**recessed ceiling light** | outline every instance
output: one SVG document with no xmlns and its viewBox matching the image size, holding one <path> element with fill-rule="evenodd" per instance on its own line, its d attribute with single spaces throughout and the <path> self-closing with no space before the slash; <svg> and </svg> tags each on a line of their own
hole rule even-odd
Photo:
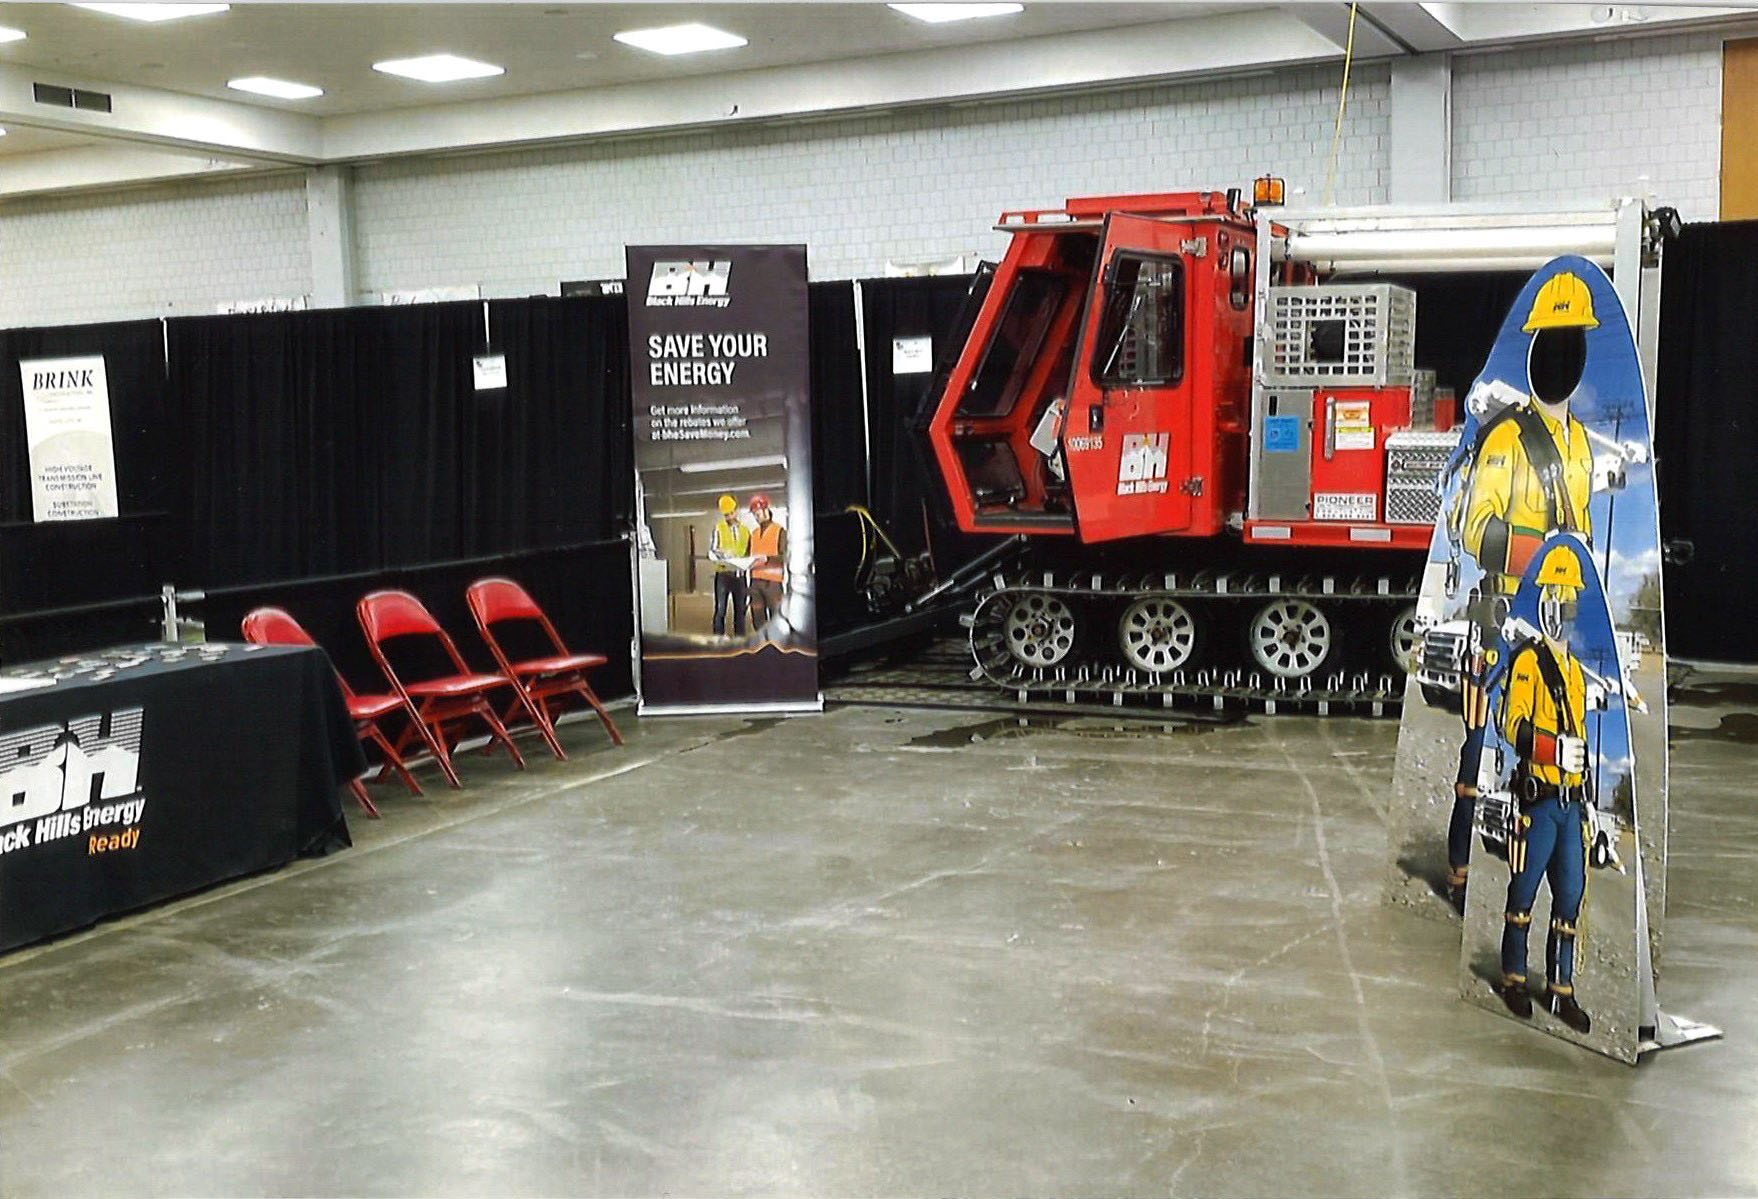
<svg viewBox="0 0 1758 1199">
<path fill-rule="evenodd" d="M 23 31 L 8 27 L 0 27 L 0 43 L 10 42 L 25 39 L 27 35 Z"/>
<path fill-rule="evenodd" d="M 5 136 L 7 131 L 2 127 L 0 127 L 0 136 Z"/>
<path fill-rule="evenodd" d="M 314 86 L 262 76 L 252 76 L 228 80 L 228 88 L 289 100 L 308 99 L 323 95 L 323 89 Z"/>
<path fill-rule="evenodd" d="M 655 53 L 671 56 L 738 47 L 748 44 L 746 38 L 698 23 L 689 23 L 663 27 L 620 32 L 613 35 L 616 41 Z"/>
<path fill-rule="evenodd" d="M 419 57 L 383 61 L 373 64 L 374 70 L 427 82 L 448 82 L 501 75 L 505 72 L 503 67 L 449 54 L 437 54 Z"/>
<path fill-rule="evenodd" d="M 153 23 L 228 11 L 231 5 L 225 3 L 80 3 L 75 6 L 94 11 L 144 22 Z"/>
<path fill-rule="evenodd" d="M 1007 15 L 1023 11 L 1022 3 L 890 3 L 888 7 L 920 21 L 936 24 Z"/>
</svg>

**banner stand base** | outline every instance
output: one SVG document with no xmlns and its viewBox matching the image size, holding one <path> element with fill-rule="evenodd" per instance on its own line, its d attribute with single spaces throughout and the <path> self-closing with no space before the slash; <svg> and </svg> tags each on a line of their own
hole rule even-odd
<svg viewBox="0 0 1758 1199">
<path fill-rule="evenodd" d="M 643 701 L 637 704 L 637 715 L 642 717 L 653 716 L 748 715 L 790 715 L 821 714 L 824 709 L 824 701 L 821 695 L 812 700 L 747 703 L 662 705 L 649 705 Z"/>
<path fill-rule="evenodd" d="M 1658 1011 L 1656 1025 L 1651 1029 L 1645 1028 L 1641 1031 L 1644 1035 L 1638 1047 L 1639 1054 L 1672 1048 L 1704 1040 L 1720 1038 L 1724 1035 L 1721 1029 L 1686 1017 L 1672 1015 L 1664 1011 Z"/>
</svg>

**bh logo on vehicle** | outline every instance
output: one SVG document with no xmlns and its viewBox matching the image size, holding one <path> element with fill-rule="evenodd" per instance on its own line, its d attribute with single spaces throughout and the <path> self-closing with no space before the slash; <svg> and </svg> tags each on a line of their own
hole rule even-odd
<svg viewBox="0 0 1758 1199">
<path fill-rule="evenodd" d="M 1169 433 L 1151 433 L 1147 434 L 1125 434 L 1122 439 L 1119 465 L 1118 492 L 1120 496 L 1163 493 L 1168 491 L 1167 475 L 1169 448 Z"/>
<path fill-rule="evenodd" d="M 31 845 L 83 836 L 89 855 L 136 848 L 140 840 L 140 821 L 147 803 L 138 783 L 144 709 L 136 707 L 0 735 L 0 832 L 0 855 L 28 849 Z"/>
<path fill-rule="evenodd" d="M 647 292 L 646 306 L 693 307 L 713 307 L 724 308 L 729 305 L 728 284 L 732 263 L 728 260 L 706 261 L 660 260 L 654 262 Z"/>
</svg>

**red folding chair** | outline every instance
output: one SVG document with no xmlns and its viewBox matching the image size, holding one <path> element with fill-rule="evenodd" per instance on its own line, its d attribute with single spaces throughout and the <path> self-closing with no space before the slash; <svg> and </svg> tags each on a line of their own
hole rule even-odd
<svg viewBox="0 0 1758 1199">
<path fill-rule="evenodd" d="M 383 754 L 383 762 L 374 781 L 381 781 L 388 772 L 395 771 L 412 794 L 419 796 L 424 793 L 408 770 L 400 754 L 385 735 L 378 723 L 379 718 L 403 706 L 397 695 L 358 695 L 338 670 L 335 674 L 360 740 L 373 742 Z M 243 618 L 241 632 L 247 642 L 264 645 L 316 646 L 315 642 L 291 614 L 278 607 L 264 606 L 253 610 Z M 349 781 L 349 788 L 365 811 L 373 818 L 381 816 L 361 780 L 357 778 Z"/>
<path fill-rule="evenodd" d="M 546 614 L 519 584 L 507 578 L 481 578 L 466 589 L 466 600 L 481 636 L 519 699 L 517 705 L 508 709 L 508 718 L 522 706 L 557 759 L 567 758 L 555 733 L 554 721 L 548 709 L 549 698 L 578 693 L 597 714 L 615 745 L 623 745 L 623 738 L 585 678 L 585 672 L 608 661 L 602 654 L 573 654 L 563 642 Z M 492 630 L 495 624 L 514 620 L 537 622 L 556 651 L 553 655 L 512 662 Z"/>
<path fill-rule="evenodd" d="M 486 696 L 509 683 L 502 675 L 471 672 L 448 634 L 415 596 L 400 590 L 379 590 L 364 596 L 356 606 L 357 617 L 370 650 L 413 722 L 434 752 L 452 787 L 462 787 L 453 765 L 445 726 L 474 716 L 483 719 L 493 740 L 505 746 L 519 770 L 525 768 L 524 760 Z M 381 644 L 388 639 L 409 636 L 437 637 L 457 672 L 404 684 L 387 658 Z M 398 742 L 399 749 L 416 735 L 407 729 Z"/>
</svg>

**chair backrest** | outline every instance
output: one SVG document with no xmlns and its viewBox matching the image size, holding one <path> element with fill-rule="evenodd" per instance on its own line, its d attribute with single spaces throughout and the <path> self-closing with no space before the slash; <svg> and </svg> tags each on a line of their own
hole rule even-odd
<svg viewBox="0 0 1758 1199">
<path fill-rule="evenodd" d="M 441 635 L 443 631 L 436 620 L 416 596 L 402 590 L 378 590 L 363 596 L 357 605 L 357 616 L 368 642 L 375 644 L 393 637 L 416 634 Z"/>
<path fill-rule="evenodd" d="M 249 612 L 241 621 L 241 632 L 246 641 L 260 645 L 312 646 L 316 643 L 292 615 L 282 608 L 264 605 Z"/>
<path fill-rule="evenodd" d="M 469 668 L 449 635 L 417 597 L 405 591 L 390 589 L 371 592 L 361 598 L 356 607 L 357 617 L 371 653 L 394 686 L 400 691 L 403 686 L 383 651 L 381 642 L 396 637 L 419 635 L 438 637 L 458 673 L 469 673 Z"/>
<path fill-rule="evenodd" d="M 502 577 L 480 579 L 470 584 L 466 591 L 466 600 L 474 617 L 482 624 L 492 624 L 503 620 L 522 619 L 542 620 L 543 612 L 526 591 L 515 581 Z"/>
<path fill-rule="evenodd" d="M 530 620 L 538 623 L 558 653 L 566 653 L 567 649 L 546 613 L 520 584 L 505 577 L 490 577 L 474 581 L 466 590 L 466 600 L 481 635 L 503 667 L 507 665 L 502 648 L 494 637 L 491 626 L 497 622 L 515 620 Z"/>
</svg>

